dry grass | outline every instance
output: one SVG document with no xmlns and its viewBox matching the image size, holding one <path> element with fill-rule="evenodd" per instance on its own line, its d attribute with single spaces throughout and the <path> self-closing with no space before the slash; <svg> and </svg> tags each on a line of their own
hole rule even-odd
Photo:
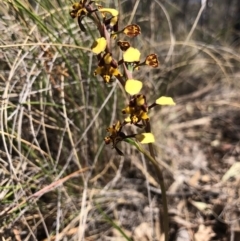
<svg viewBox="0 0 240 241">
<path fill-rule="evenodd" d="M 116 84 L 107 87 L 91 74 L 97 63 L 89 51 L 94 30 L 88 35 L 80 32 L 76 23 L 70 19 L 68 12 L 70 3 L 63 1 L 42 1 L 32 6 L 26 1 L 4 1 L 0 3 L 0 29 L 1 33 L 0 54 L 0 90 L 1 96 L 0 123 L 0 201 L 0 240 L 125 240 L 123 233 L 133 240 L 159 240 L 163 239 L 161 212 L 158 207 L 161 200 L 161 192 L 147 161 L 129 146 L 123 145 L 125 156 L 121 157 L 104 145 L 105 128 L 117 118 L 124 104 L 122 89 Z M 159 1 L 122 1 L 119 5 L 123 16 L 122 21 L 138 23 L 142 29 L 142 36 L 132 42 L 142 50 L 142 56 L 152 51 L 157 53 L 162 64 L 159 69 L 149 71 L 143 68 L 138 72 L 139 78 L 144 79 L 149 96 L 153 100 L 160 95 L 172 95 L 178 104 L 174 107 L 164 108 L 152 113 L 153 124 L 159 163 L 164 169 L 165 180 L 168 189 L 171 223 L 171 240 L 179 241 L 181 235 L 187 240 L 230 240 L 237 241 L 240 233 L 239 212 L 239 141 L 240 137 L 239 114 L 240 101 L 239 88 L 239 48 L 231 46 L 229 31 L 219 33 L 218 29 L 224 8 L 224 4 L 220 5 L 218 16 L 213 15 L 213 22 L 201 26 L 201 17 L 198 22 L 199 5 L 195 4 L 182 18 L 181 5 L 167 0 L 164 4 Z M 216 13 L 214 4 L 210 13 Z"/>
</svg>

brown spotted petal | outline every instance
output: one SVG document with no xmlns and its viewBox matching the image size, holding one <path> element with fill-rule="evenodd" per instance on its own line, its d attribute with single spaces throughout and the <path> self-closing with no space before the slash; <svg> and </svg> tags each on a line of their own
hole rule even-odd
<svg viewBox="0 0 240 241">
<path fill-rule="evenodd" d="M 117 44 L 120 48 L 122 51 L 126 51 L 130 46 L 130 43 L 126 41 L 121 41 L 120 39 L 117 43 Z"/>
<path fill-rule="evenodd" d="M 146 57 L 145 64 L 155 68 L 158 67 L 159 63 L 158 58 L 157 60 L 157 55 L 155 54 L 151 54 Z"/>
<path fill-rule="evenodd" d="M 78 15 L 78 13 L 83 7 L 81 3 L 74 3 L 72 6 L 72 10 L 70 11 L 70 15 L 72 18 L 76 18 Z"/>
<path fill-rule="evenodd" d="M 140 26 L 135 24 L 133 24 L 126 26 L 123 30 L 123 34 L 124 32 L 127 36 L 131 37 L 134 37 L 140 34 L 141 32 Z"/>
</svg>

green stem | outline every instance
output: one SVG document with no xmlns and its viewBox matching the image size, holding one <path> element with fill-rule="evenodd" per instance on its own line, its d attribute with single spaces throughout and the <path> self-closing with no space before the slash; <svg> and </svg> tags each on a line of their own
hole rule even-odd
<svg viewBox="0 0 240 241">
<path fill-rule="evenodd" d="M 130 139 L 126 139 L 124 140 L 135 146 L 140 152 L 144 154 L 145 158 L 146 156 L 155 168 L 157 178 L 161 189 L 163 206 L 163 224 L 165 235 L 165 241 L 168 241 L 169 239 L 169 225 L 168 208 L 167 199 L 166 190 L 163 177 L 162 171 L 158 163 L 155 158 L 153 146 L 150 142 L 149 145 L 149 152 L 145 150 L 134 141 Z M 150 125 L 149 123 L 149 126 L 146 127 L 146 129 L 151 130 Z"/>
<path fill-rule="evenodd" d="M 164 180 L 161 168 L 160 167 L 155 158 L 153 148 L 153 146 L 150 142 L 149 146 L 149 150 L 150 154 L 145 151 L 141 153 L 145 154 L 144 155 L 148 157 L 148 158 L 154 166 L 156 171 L 157 176 L 160 186 L 162 195 L 163 209 L 163 223 L 165 235 L 165 241 L 168 241 L 169 239 L 169 222 L 168 211 L 168 207 L 166 191 Z"/>
</svg>

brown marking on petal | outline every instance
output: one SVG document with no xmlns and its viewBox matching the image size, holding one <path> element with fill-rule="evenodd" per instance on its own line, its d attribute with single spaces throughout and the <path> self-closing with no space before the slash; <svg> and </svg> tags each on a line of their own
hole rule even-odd
<svg viewBox="0 0 240 241">
<path fill-rule="evenodd" d="M 126 51 L 130 46 L 130 43 L 126 41 L 121 41 L 120 39 L 117 43 L 117 44 L 120 48 L 122 51 Z"/>
<path fill-rule="evenodd" d="M 158 59 L 156 54 L 151 54 L 146 57 L 145 64 L 151 66 L 155 68 L 158 67 L 159 63 Z"/>
<path fill-rule="evenodd" d="M 105 83 L 109 83 L 111 81 L 111 77 L 108 75 L 103 75 L 103 80 L 104 78 Z"/>
<path fill-rule="evenodd" d="M 126 26 L 123 31 L 126 35 L 130 37 L 134 37 L 140 34 L 141 32 L 140 26 L 135 24 L 131 24 L 131 25 Z"/>
<path fill-rule="evenodd" d="M 106 143 L 107 145 L 110 144 L 111 140 L 112 139 L 108 136 L 104 138 L 105 145 Z"/>
</svg>

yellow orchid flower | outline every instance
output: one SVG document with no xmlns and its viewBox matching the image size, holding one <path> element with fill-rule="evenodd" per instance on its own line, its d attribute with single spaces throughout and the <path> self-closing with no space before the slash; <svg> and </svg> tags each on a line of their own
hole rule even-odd
<svg viewBox="0 0 240 241">
<path fill-rule="evenodd" d="M 122 125 L 120 121 L 117 122 L 117 123 L 107 128 L 107 132 L 109 132 L 109 136 L 108 136 L 104 138 L 105 144 L 109 144 L 112 143 L 112 147 L 117 151 L 119 155 L 123 155 L 123 153 L 118 149 L 117 144 L 123 140 L 125 138 L 126 138 L 125 134 L 121 131 L 122 127 Z"/>
<path fill-rule="evenodd" d="M 110 65 L 106 65 L 104 66 L 98 66 L 94 73 L 94 75 L 100 75 L 103 79 L 105 83 L 109 83 L 111 80 L 112 76 L 118 77 L 116 76 L 122 76 L 122 75 L 118 69 L 119 68 L 115 68 Z"/>
<path fill-rule="evenodd" d="M 122 110 L 122 113 L 125 114 L 129 114 L 129 116 L 125 121 L 136 125 L 137 124 L 141 121 L 144 120 L 148 121 L 149 119 L 149 117 L 147 113 L 148 111 L 148 107 L 146 101 L 146 99 L 144 95 L 135 95 L 130 98 L 130 100 L 128 106 Z M 130 122 L 129 120 L 130 118 Z"/>
</svg>

